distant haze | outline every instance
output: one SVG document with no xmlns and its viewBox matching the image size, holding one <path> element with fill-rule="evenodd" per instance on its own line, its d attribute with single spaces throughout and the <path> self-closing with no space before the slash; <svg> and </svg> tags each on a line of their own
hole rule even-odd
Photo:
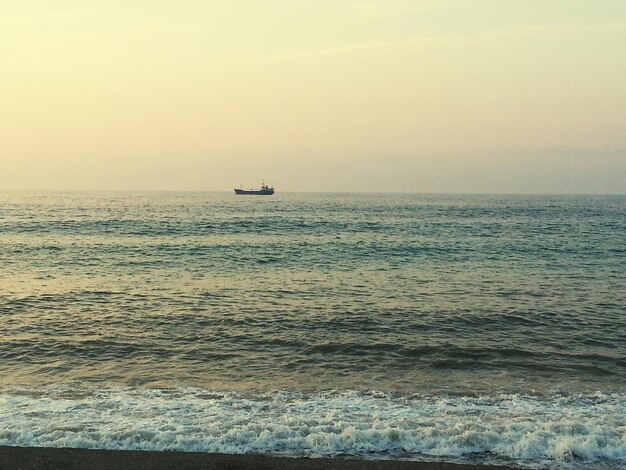
<svg viewBox="0 0 626 470">
<path fill-rule="evenodd" d="M 0 189 L 232 190 L 233 186 L 259 186 L 262 180 L 284 191 L 626 193 L 626 1 L 622 0 L 282 0 L 184 1 L 112 0 L 105 2 L 27 0 L 4 3 L 0 9 Z"/>
</svg>

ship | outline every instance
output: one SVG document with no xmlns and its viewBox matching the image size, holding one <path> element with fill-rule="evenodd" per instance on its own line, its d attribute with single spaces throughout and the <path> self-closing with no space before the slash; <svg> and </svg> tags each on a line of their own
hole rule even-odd
<svg viewBox="0 0 626 470">
<path fill-rule="evenodd" d="M 234 190 L 236 195 L 270 195 L 274 194 L 274 188 L 267 185 L 263 182 L 260 189 L 251 189 L 247 190 L 234 188 Z"/>
</svg>

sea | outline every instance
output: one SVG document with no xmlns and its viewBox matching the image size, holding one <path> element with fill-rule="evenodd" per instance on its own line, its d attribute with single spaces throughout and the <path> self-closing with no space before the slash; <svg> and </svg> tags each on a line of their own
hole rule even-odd
<svg viewBox="0 0 626 470">
<path fill-rule="evenodd" d="M 626 196 L 583 196 L 277 193 L 272 196 L 238 196 L 224 192 L 84 192 L 0 191 L 0 445 L 215 452 L 242 454 L 500 464 L 535 469 L 626 469 Z"/>
</svg>

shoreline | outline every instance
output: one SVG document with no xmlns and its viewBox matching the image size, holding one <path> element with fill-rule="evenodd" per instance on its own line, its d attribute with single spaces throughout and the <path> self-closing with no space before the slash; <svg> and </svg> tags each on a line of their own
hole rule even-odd
<svg viewBox="0 0 626 470">
<path fill-rule="evenodd" d="M 66 448 L 26 447 L 0 446 L 0 470 L 97 470 L 140 469 L 163 470 L 167 469 L 242 470 L 320 470 L 324 469 L 343 470 L 514 470 L 520 467 L 431 462 L 388 460 L 368 460 L 333 458 L 305 458 L 259 455 L 253 454 L 223 454 L 196 452 L 164 451 L 111 450 Z"/>
</svg>

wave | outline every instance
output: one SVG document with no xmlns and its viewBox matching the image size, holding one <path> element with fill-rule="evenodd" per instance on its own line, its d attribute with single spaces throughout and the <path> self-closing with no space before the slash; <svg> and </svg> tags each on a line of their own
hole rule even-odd
<svg viewBox="0 0 626 470">
<path fill-rule="evenodd" d="M 591 468 L 595 465 L 626 465 L 626 396 L 619 394 L 586 394 L 537 396 L 509 395 L 474 397 L 460 396 L 394 395 L 376 392 L 328 391 L 311 394 L 287 391 L 259 392 L 234 392 L 196 388 L 148 389 L 113 388 L 89 390 L 66 386 L 35 389 L 12 387 L 0 391 L 0 445 L 149 450 L 174 450 L 231 453 L 256 453 L 292 456 L 382 458 L 508 463 L 537 468 Z"/>
</svg>

